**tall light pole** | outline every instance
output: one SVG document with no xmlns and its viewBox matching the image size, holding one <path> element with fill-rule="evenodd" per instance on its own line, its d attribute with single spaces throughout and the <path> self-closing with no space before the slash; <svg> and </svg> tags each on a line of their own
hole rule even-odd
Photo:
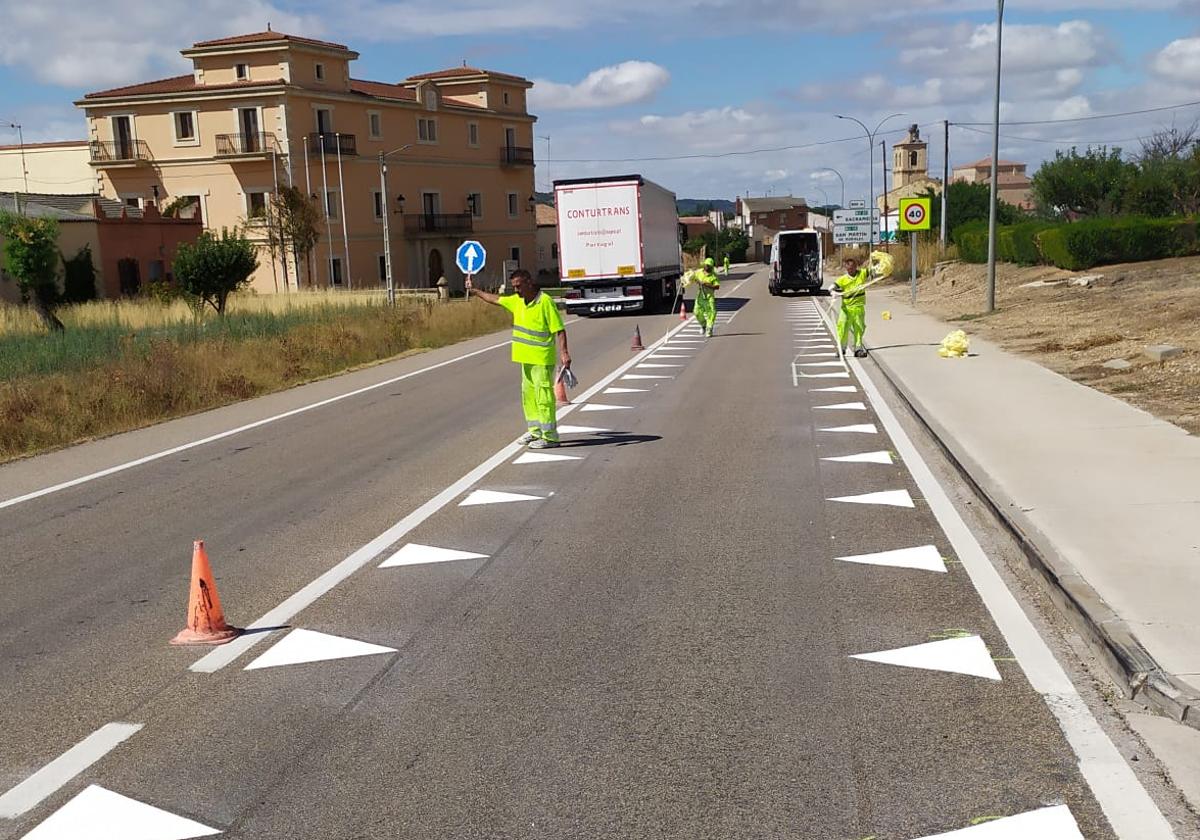
<svg viewBox="0 0 1200 840">
<path fill-rule="evenodd" d="M 837 170 L 831 167 L 823 167 L 815 171 L 817 172 L 826 171 L 834 173 L 838 178 L 841 183 L 841 205 L 844 209 L 846 203 L 845 188 L 845 180 L 841 173 Z"/>
<path fill-rule="evenodd" d="M 1001 99 L 1002 35 L 1004 5 L 1004 0 L 997 0 L 997 20 L 994 111 L 989 218 L 989 232 L 986 309 L 989 314 L 995 310 L 996 281 L 996 237 L 997 215 L 998 179 L 999 130 Z"/>
<path fill-rule="evenodd" d="M 383 227 L 386 287 L 387 291 L 387 301 L 389 305 L 395 305 L 395 290 L 392 266 L 390 238 L 389 217 L 391 213 L 389 195 L 387 185 L 387 167 L 386 158 L 391 155 L 399 153 L 411 148 L 413 144 L 408 144 L 388 152 L 380 152 L 378 158 L 380 174 L 381 196 L 381 210 L 383 218 Z"/>
<path fill-rule="evenodd" d="M 813 188 L 814 188 L 821 192 L 824 200 L 824 204 L 823 208 L 827 213 L 830 208 L 829 198 L 826 192 L 822 187 L 814 185 Z"/>
<path fill-rule="evenodd" d="M 870 192 L 868 203 L 868 208 L 870 212 L 870 230 L 874 231 L 874 215 L 875 209 L 873 171 L 873 161 L 875 137 L 886 122 L 895 117 L 906 116 L 902 113 L 896 113 L 883 118 L 872 131 L 860 120 L 856 118 L 839 114 L 834 116 L 840 119 L 853 121 L 862 127 L 868 140 L 868 157 Z M 869 237 L 873 241 L 873 232 Z M 884 185 L 886 193 L 886 179 Z"/>
</svg>

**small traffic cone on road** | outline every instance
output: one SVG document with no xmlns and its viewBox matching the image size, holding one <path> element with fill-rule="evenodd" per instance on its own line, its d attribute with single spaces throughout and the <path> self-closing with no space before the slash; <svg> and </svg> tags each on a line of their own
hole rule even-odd
<svg viewBox="0 0 1200 840">
<path fill-rule="evenodd" d="M 640 326 L 635 325 L 635 331 L 631 346 L 631 351 L 641 351 L 645 350 L 640 332 Z"/>
<path fill-rule="evenodd" d="M 203 540 L 194 542 L 187 622 L 186 627 L 170 641 L 174 645 L 213 645 L 227 643 L 240 634 L 240 630 L 230 626 L 226 623 Z"/>
<path fill-rule="evenodd" d="M 686 303 L 681 300 L 680 305 L 680 321 L 687 321 L 687 316 Z"/>
</svg>

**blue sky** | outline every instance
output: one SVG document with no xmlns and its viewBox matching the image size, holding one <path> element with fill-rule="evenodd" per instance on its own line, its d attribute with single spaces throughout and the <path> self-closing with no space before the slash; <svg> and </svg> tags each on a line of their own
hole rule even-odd
<svg viewBox="0 0 1200 840">
<path fill-rule="evenodd" d="M 836 176 L 814 172 L 831 165 L 845 174 L 850 195 L 866 193 L 867 142 L 856 126 L 832 117 L 841 111 L 873 124 L 892 112 L 905 112 L 886 126 L 920 123 L 932 138 L 931 158 L 941 166 L 941 121 L 986 122 L 989 118 L 995 7 L 993 0 L 662 0 L 654 5 L 640 0 L 340 0 L 122 0 L 120 17 L 107 4 L 81 4 L 73 0 L 0 0 L 6 32 L 0 42 L 0 121 L 20 121 L 28 141 L 81 137 L 84 123 L 70 103 L 88 90 L 187 72 L 178 50 L 197 40 L 266 28 L 341 41 L 361 52 L 355 76 L 388 81 L 464 62 L 536 80 L 534 99 L 538 135 L 539 187 L 553 177 L 640 172 L 690 197 L 732 197 L 737 194 L 796 193 L 816 202 L 841 196 Z M 1191 0 L 1008 0 L 1005 31 L 1005 120 L 1029 121 L 1085 117 L 1200 100 L 1200 5 Z M 1139 116 L 1008 128 L 1000 154 L 1036 165 L 1070 143 L 1111 142 L 1136 150 L 1138 138 L 1172 122 L 1189 124 L 1200 116 L 1200 106 Z M 956 127 L 951 134 L 951 163 L 965 163 L 988 153 L 987 135 Z M 13 132 L 0 129 L 0 142 L 15 142 Z M 841 138 L 847 142 L 784 150 Z M 618 158 L 686 158 L 626 161 Z"/>
</svg>

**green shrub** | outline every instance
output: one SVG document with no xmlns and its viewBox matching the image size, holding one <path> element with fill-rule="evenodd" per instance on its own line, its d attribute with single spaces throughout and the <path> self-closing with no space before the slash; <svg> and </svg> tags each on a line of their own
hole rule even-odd
<svg viewBox="0 0 1200 840">
<path fill-rule="evenodd" d="M 1003 228 L 998 232 L 997 251 L 998 259 L 1026 266 L 1038 265 L 1044 261 L 1038 245 L 1037 236 L 1054 225 L 1044 221 L 1029 221 Z"/>
<path fill-rule="evenodd" d="M 64 290 L 61 298 L 63 303 L 69 304 L 84 303 L 97 299 L 96 276 L 90 245 L 85 244 L 72 258 L 61 256 L 64 267 Z"/>
<path fill-rule="evenodd" d="M 1045 261 L 1067 270 L 1084 270 L 1097 265 L 1152 260 L 1200 253 L 1195 219 L 1151 219 L 1134 217 L 1115 219 L 1092 219 L 1043 230 L 1037 237 Z"/>
<path fill-rule="evenodd" d="M 988 223 L 984 221 L 974 221 L 961 225 L 952 231 L 951 238 L 958 247 L 961 259 L 966 262 L 973 263 L 983 263 L 987 262 L 988 246 Z"/>
</svg>

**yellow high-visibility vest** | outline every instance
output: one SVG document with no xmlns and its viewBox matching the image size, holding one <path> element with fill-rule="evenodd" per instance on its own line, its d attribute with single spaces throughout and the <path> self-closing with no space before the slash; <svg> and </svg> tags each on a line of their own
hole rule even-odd
<svg viewBox="0 0 1200 840">
<path fill-rule="evenodd" d="M 513 314 L 512 345 L 512 361 L 517 363 L 553 366 L 557 361 L 557 351 L 554 336 L 565 329 L 555 301 L 548 295 L 540 293 L 528 304 L 517 294 L 500 297 L 498 303 Z"/>
</svg>

